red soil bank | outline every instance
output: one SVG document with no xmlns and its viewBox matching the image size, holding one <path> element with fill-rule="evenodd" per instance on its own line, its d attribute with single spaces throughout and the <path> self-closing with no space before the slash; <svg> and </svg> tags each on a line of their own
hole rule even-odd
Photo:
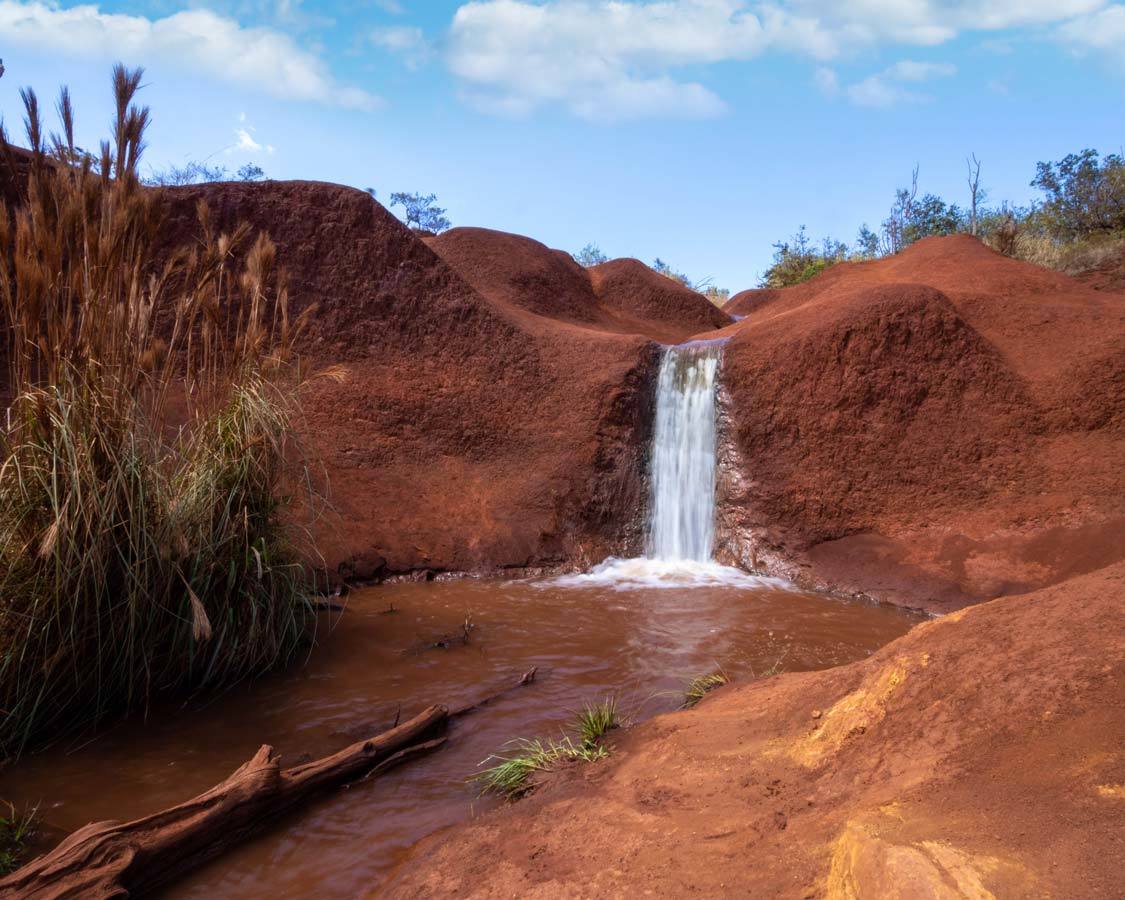
<svg viewBox="0 0 1125 900">
<path fill-rule="evenodd" d="M 655 271 L 637 259 L 618 259 L 590 268 L 589 273 L 592 287 L 602 305 L 631 320 L 644 322 L 649 329 L 646 333 L 661 337 L 669 342 L 679 342 L 691 334 L 729 325 L 732 318 L 710 303 L 700 304 L 698 293 Z M 688 326 L 691 331 L 683 333 Z"/>
<path fill-rule="evenodd" d="M 699 295 L 676 288 L 667 304 L 621 313 L 594 295 L 587 273 L 568 256 L 526 238 L 478 229 L 459 229 L 425 243 L 363 192 L 317 182 L 212 185 L 174 190 L 170 241 L 191 238 L 196 200 L 205 199 L 221 229 L 244 220 L 272 235 L 287 273 L 294 312 L 315 301 L 319 306 L 303 349 L 318 366 L 343 363 L 347 375 L 342 385 L 325 380 L 310 384 L 307 408 L 309 442 L 326 469 L 335 516 L 320 529 L 319 544 L 332 571 L 343 578 L 364 579 L 405 572 L 478 571 L 590 562 L 639 547 L 655 347 L 647 337 L 675 338 L 730 321 Z"/>
<path fill-rule="evenodd" d="M 1125 639 L 1119 618 L 1125 566 L 1120 564 L 1028 595 L 1004 598 L 920 625 L 864 662 L 825 671 L 784 675 L 719 690 L 691 711 L 662 716 L 623 735 L 611 759 L 556 772 L 537 795 L 424 843 L 379 896 L 397 898 L 719 897 L 826 898 L 830 900 L 1021 900 L 1032 897 L 1103 898 L 1120 897 L 1122 837 L 1125 832 L 1125 696 Z"/>
<path fill-rule="evenodd" d="M 731 328 L 722 377 L 728 412 L 729 458 L 723 485 L 725 556 L 789 572 L 802 580 L 864 592 L 897 602 L 943 610 L 1051 583 L 1111 563 L 1125 552 L 1125 294 L 1092 289 L 1066 276 L 1001 257 L 968 236 L 925 240 L 897 257 L 874 262 L 838 265 L 808 283 L 771 294 L 765 302 L 739 302 L 747 317 Z"/>
</svg>

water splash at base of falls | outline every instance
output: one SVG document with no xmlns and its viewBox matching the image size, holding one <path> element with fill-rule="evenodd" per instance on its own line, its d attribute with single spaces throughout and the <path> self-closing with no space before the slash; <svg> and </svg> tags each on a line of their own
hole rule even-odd
<svg viewBox="0 0 1125 900">
<path fill-rule="evenodd" d="M 754 575 L 737 568 L 722 565 L 713 561 L 664 560 L 645 558 L 625 559 L 610 557 L 587 572 L 553 578 L 550 584 L 571 587 L 610 588 L 618 590 L 712 587 L 792 589 L 793 585 L 784 579 Z"/>
</svg>

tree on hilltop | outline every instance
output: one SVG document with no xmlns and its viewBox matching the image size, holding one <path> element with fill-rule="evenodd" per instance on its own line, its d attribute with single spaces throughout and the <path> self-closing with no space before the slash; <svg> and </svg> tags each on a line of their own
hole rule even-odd
<svg viewBox="0 0 1125 900">
<path fill-rule="evenodd" d="M 391 194 L 390 207 L 402 206 L 405 223 L 408 227 L 418 230 L 438 234 L 450 228 L 452 224 L 445 214 L 447 210 L 436 205 L 437 198 L 435 194 L 424 195 L 417 193 L 396 192 Z"/>
<path fill-rule="evenodd" d="M 579 252 L 572 255 L 576 262 L 587 268 L 602 264 L 608 261 L 608 257 L 601 250 L 597 244 L 591 242 L 584 246 Z"/>
</svg>

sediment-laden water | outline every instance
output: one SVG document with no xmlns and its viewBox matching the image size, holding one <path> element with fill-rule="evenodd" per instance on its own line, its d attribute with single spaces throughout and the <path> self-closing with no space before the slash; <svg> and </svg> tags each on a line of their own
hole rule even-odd
<svg viewBox="0 0 1125 900">
<path fill-rule="evenodd" d="M 147 720 L 118 725 L 97 738 L 71 739 L 0 774 L 0 796 L 19 805 L 39 803 L 43 819 L 68 831 L 94 820 L 138 817 L 188 799 L 226 777 L 264 742 L 276 746 L 284 765 L 323 755 L 391 726 L 400 707 L 404 718 L 435 702 L 458 707 L 516 679 L 534 664 L 540 667 L 537 681 L 453 725 L 447 748 L 371 781 L 328 794 L 280 820 L 274 830 L 218 859 L 169 892 L 172 897 L 215 898 L 307 897 L 345 898 L 376 886 L 419 838 L 491 807 L 466 780 L 486 757 L 514 738 L 557 735 L 577 708 L 613 693 L 636 720 L 678 707 L 687 680 L 719 666 L 742 681 L 770 670 L 816 670 L 863 657 L 908 629 L 915 620 L 896 610 L 773 588 L 712 585 L 679 590 L 636 587 L 623 592 L 598 585 L 567 587 L 555 583 L 470 581 L 390 585 L 354 593 L 332 632 L 324 614 L 319 647 L 305 667 L 242 686 L 208 703 L 154 709 Z M 459 634 L 469 614 L 473 624 L 469 645 L 433 648 L 443 636 Z"/>
</svg>

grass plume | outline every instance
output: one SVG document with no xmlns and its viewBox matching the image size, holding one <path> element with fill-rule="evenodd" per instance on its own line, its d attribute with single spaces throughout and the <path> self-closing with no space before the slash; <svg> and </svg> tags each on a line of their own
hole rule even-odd
<svg viewBox="0 0 1125 900">
<path fill-rule="evenodd" d="M 64 88 L 57 106 L 62 132 L 46 135 L 35 93 L 24 89 L 25 129 L 30 152 L 23 201 L 12 212 L 0 209 L 0 318 L 7 334 L 8 410 L 0 431 L 0 758 L 20 753 L 31 741 L 148 704 L 157 693 L 224 684 L 284 662 L 306 642 L 312 617 L 311 580 L 299 560 L 302 535 L 291 523 L 287 494 L 306 485 L 293 443 L 297 388 L 303 378 L 292 348 L 307 319 L 290 320 L 285 285 L 270 238 L 244 227 L 219 234 L 201 203 L 197 244 L 169 251 L 160 244 L 164 195 L 141 186 L 137 173 L 150 112 L 134 103 L 143 72 L 118 66 L 113 70 L 114 132 L 95 157 L 74 144 L 74 109 Z M 1 134 L 0 150 L 15 170 L 15 152 Z"/>
</svg>

